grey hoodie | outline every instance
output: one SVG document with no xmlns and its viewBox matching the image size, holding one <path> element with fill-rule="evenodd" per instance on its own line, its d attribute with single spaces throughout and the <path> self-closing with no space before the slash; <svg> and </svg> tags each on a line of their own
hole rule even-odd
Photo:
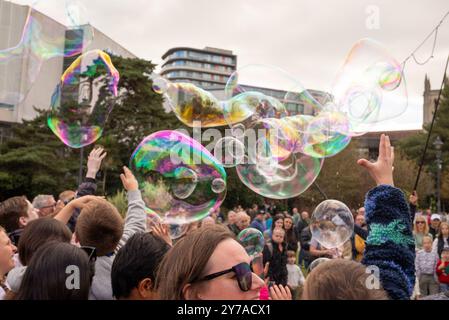
<svg viewBox="0 0 449 320">
<path fill-rule="evenodd" d="M 89 300 L 113 300 L 111 280 L 111 270 L 114 259 L 117 252 L 127 241 L 131 236 L 138 232 L 145 232 L 146 228 L 146 220 L 145 205 L 143 201 L 139 190 L 138 190 L 128 192 L 128 211 L 125 219 L 125 223 L 123 235 L 113 255 L 111 256 L 102 256 L 97 258 L 95 265 L 95 274 L 93 278 L 91 289 L 89 295 Z"/>
</svg>

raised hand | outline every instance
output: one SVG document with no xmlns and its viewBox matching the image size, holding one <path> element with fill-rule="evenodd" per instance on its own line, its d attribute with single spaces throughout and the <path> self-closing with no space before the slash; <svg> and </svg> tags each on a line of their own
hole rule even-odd
<svg viewBox="0 0 449 320">
<path fill-rule="evenodd" d="M 172 246 L 173 245 L 172 240 L 169 234 L 169 226 L 165 224 L 157 223 L 152 228 L 151 232 L 156 236 L 160 238 L 165 241 L 168 245 Z"/>
<path fill-rule="evenodd" d="M 86 177 L 95 179 L 97 173 L 100 169 L 102 161 L 106 156 L 107 154 L 102 147 L 96 147 L 90 152 L 87 163 L 87 172 Z"/>
<path fill-rule="evenodd" d="M 382 133 L 380 140 L 379 147 L 379 156 L 376 162 L 372 163 L 365 159 L 359 159 L 356 164 L 358 164 L 366 169 L 369 173 L 378 186 L 382 184 L 394 186 L 393 177 L 394 148 L 391 145 L 389 137 Z"/>
<path fill-rule="evenodd" d="M 120 177 L 122 181 L 122 183 L 124 187 L 127 191 L 131 191 L 138 190 L 138 183 L 135 177 L 131 171 L 131 170 L 125 166 L 123 167 L 124 173 L 125 174 L 121 174 Z"/>
</svg>

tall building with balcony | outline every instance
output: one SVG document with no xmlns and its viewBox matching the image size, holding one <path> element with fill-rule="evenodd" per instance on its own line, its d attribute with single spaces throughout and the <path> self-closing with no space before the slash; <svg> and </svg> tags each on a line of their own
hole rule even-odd
<svg viewBox="0 0 449 320">
<path fill-rule="evenodd" d="M 178 47 L 170 49 L 162 56 L 163 62 L 160 74 L 173 82 L 190 82 L 206 90 L 219 87 L 224 87 L 230 75 L 236 70 L 237 62 L 237 56 L 232 53 L 232 51 L 208 47 L 202 49 L 198 49 L 186 47 Z"/>
</svg>

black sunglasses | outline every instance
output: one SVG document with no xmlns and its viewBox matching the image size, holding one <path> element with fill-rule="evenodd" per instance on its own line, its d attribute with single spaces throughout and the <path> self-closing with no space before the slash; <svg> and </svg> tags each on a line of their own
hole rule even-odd
<svg viewBox="0 0 449 320">
<path fill-rule="evenodd" d="M 423 221 L 416 221 L 416 224 L 425 224 L 425 222 Z"/>
<path fill-rule="evenodd" d="M 245 292 L 249 291 L 252 286 L 252 275 L 253 273 L 252 266 L 247 263 L 243 262 L 243 263 L 238 264 L 229 269 L 208 275 L 197 281 L 206 281 L 211 280 L 225 274 L 233 272 L 236 274 L 237 281 L 240 289 Z"/>
</svg>

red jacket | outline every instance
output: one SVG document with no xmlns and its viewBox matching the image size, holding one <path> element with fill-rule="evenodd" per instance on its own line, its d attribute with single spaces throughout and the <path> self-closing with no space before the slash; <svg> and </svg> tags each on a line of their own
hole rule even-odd
<svg viewBox="0 0 449 320">
<path fill-rule="evenodd" d="M 440 260 L 439 260 L 437 265 L 436 272 L 438 276 L 438 279 L 440 283 L 449 284 L 449 273 L 445 271 L 448 269 L 449 263 L 449 262 L 444 262 L 445 268 L 446 269 L 439 269 L 439 267 L 443 262 Z"/>
</svg>

